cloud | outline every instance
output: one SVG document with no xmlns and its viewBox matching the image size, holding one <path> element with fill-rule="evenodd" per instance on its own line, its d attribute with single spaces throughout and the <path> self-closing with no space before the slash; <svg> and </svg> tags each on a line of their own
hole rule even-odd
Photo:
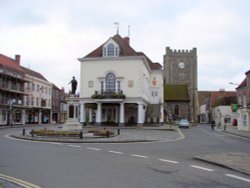
<svg viewBox="0 0 250 188">
<path fill-rule="evenodd" d="M 80 71 L 80 64 L 76 59 L 86 55 L 116 33 L 114 22 L 120 22 L 120 34 L 125 37 L 128 33 L 127 25 L 131 25 L 131 45 L 135 50 L 144 52 L 153 61 L 162 63 L 166 45 L 176 49 L 191 49 L 197 46 L 198 58 L 198 70 L 199 90 L 216 90 L 223 87 L 235 89 L 231 86 L 227 86 L 230 81 L 238 83 L 242 81 L 245 72 L 250 68 L 248 63 L 249 57 L 250 28 L 248 23 L 249 13 L 247 9 L 248 1 L 191 1 L 187 3 L 182 1 L 163 1 L 159 0 L 131 1 L 118 1 L 114 0 L 100 1 L 95 0 L 89 1 L 74 0 L 70 1 L 54 0 L 34 1 L 30 0 L 24 1 L 9 0 L 8 2 L 1 2 L 2 12 L 0 19 L 1 28 L 0 33 L 0 52 L 11 57 L 18 53 L 22 55 L 22 65 L 29 65 L 35 70 L 40 72 L 50 81 L 54 83 L 59 87 L 67 85 L 74 74 L 79 81 Z"/>
</svg>

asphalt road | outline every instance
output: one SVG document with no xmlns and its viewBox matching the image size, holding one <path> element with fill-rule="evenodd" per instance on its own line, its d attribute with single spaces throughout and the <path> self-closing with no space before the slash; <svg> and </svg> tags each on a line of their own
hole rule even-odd
<svg viewBox="0 0 250 188">
<path fill-rule="evenodd" d="M 228 152 L 241 152 L 250 153 L 249 146 L 250 140 L 209 130 L 211 128 L 204 126 L 198 126 L 182 130 L 186 138 L 184 140 L 169 142 L 141 143 L 113 144 L 69 144 L 47 143 L 17 140 L 6 138 L 7 134 L 20 131 L 22 129 L 4 129 L 0 130 L 0 173 L 30 182 L 44 188 L 96 188 L 100 187 L 105 188 L 165 188 L 200 187 L 204 188 L 209 187 L 250 187 L 250 177 L 232 170 L 192 159 L 194 156 L 199 155 Z"/>
</svg>

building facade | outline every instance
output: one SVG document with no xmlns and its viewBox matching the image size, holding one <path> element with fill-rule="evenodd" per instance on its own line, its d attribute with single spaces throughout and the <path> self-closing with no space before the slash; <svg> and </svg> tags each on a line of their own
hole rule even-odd
<svg viewBox="0 0 250 188">
<path fill-rule="evenodd" d="M 25 109 L 23 97 L 27 94 L 25 90 L 25 85 L 27 81 L 25 77 L 25 73 L 21 67 L 20 66 L 20 55 L 16 55 L 14 59 L 8 57 L 4 55 L 0 54 L 0 125 L 13 125 L 24 124 L 25 122 Z"/>
<path fill-rule="evenodd" d="M 245 73 L 246 77 L 236 89 L 237 93 L 237 97 L 239 106 L 238 113 L 238 128 L 239 130 L 250 131 L 250 70 Z"/>
<path fill-rule="evenodd" d="M 197 81 L 197 51 L 195 47 L 191 50 L 173 50 L 169 48 L 171 47 L 166 47 L 166 53 L 164 56 L 164 75 L 163 73 L 165 87 L 166 89 L 171 88 L 168 94 L 170 97 L 166 96 L 165 101 L 165 110 L 168 116 L 178 119 L 179 118 L 186 118 L 193 122 L 197 120 L 198 110 L 198 104 Z M 173 96 L 180 95 L 176 98 Z"/>
<path fill-rule="evenodd" d="M 163 82 L 161 66 L 159 63 L 154 63 L 144 54 L 140 52 L 137 52 L 130 46 L 128 37 L 123 38 L 118 34 L 108 39 L 104 44 L 103 44 L 92 52 L 84 57 L 78 59 L 81 63 L 80 96 L 80 122 L 86 124 L 86 123 L 100 125 L 118 125 L 122 126 L 127 125 L 141 125 L 149 121 L 157 123 L 163 123 Z M 150 114 L 149 111 L 155 111 Z M 154 113 L 156 111 L 159 113 Z"/>
<path fill-rule="evenodd" d="M 28 81 L 29 82 L 25 84 L 25 89 L 27 94 L 29 94 L 24 97 L 24 101 L 26 108 L 26 124 L 46 124 L 51 123 L 51 119 L 52 99 L 52 88 L 53 84 L 51 83 L 44 77 L 39 73 L 30 69 L 23 67 L 22 67 L 25 72 L 25 76 Z"/>
</svg>

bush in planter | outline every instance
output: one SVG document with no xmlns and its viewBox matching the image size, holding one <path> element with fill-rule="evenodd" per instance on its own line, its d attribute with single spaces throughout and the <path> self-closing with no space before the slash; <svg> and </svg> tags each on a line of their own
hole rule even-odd
<svg viewBox="0 0 250 188">
<path fill-rule="evenodd" d="M 87 132 L 92 133 L 94 134 L 92 135 L 99 136 L 105 136 L 109 135 L 110 136 L 114 136 L 114 132 L 111 130 L 107 129 L 103 128 L 105 129 L 91 129 Z"/>
</svg>

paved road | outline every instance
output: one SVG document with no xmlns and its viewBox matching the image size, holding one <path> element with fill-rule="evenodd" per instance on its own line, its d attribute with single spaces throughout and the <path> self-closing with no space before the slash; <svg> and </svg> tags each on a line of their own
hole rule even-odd
<svg viewBox="0 0 250 188">
<path fill-rule="evenodd" d="M 209 127 L 203 126 L 198 126 L 186 130 L 182 130 L 186 138 L 180 141 L 157 143 L 140 143 L 118 144 L 79 144 L 47 143 L 24 141 L 19 141 L 5 138 L 4 135 L 17 131 L 21 131 L 21 129 L 8 129 L 0 130 L 0 173 L 18 178 L 46 188 L 63 188 L 74 187 L 95 188 L 99 187 L 106 188 L 116 187 L 123 188 L 134 187 L 132 188 L 181 187 L 250 187 L 250 177 L 244 174 L 238 173 L 234 171 L 199 161 L 193 159 L 193 156 L 229 152 L 242 152 L 249 153 L 249 139 L 245 139 L 217 132 L 212 132 Z"/>
</svg>

